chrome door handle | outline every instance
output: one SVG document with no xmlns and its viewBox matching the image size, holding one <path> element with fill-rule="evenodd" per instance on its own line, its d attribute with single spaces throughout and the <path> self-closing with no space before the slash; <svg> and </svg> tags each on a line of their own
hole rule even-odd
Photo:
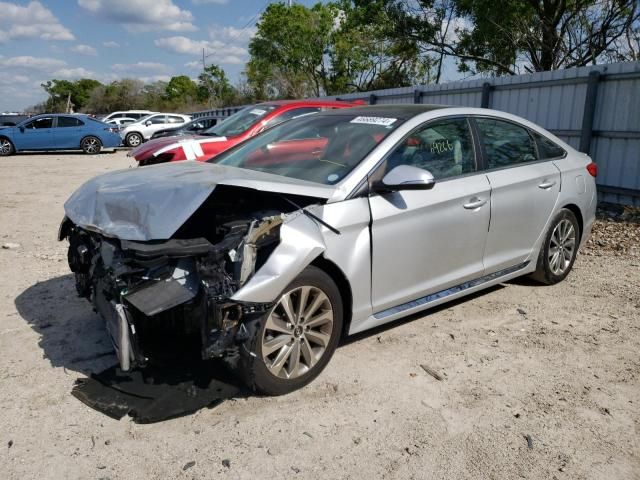
<svg viewBox="0 0 640 480">
<path fill-rule="evenodd" d="M 555 185 L 556 183 L 556 181 L 545 181 L 537 186 L 541 189 L 549 189 Z"/>
<path fill-rule="evenodd" d="M 464 204 L 463 207 L 466 209 L 471 210 L 476 209 L 481 207 L 487 203 L 487 200 L 482 199 L 477 197 L 472 197 L 469 202 Z"/>
</svg>

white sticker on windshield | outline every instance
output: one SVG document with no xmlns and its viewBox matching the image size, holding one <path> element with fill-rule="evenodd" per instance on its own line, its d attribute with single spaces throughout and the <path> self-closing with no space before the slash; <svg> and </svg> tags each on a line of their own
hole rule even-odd
<svg viewBox="0 0 640 480">
<path fill-rule="evenodd" d="M 264 110 L 260 109 L 253 109 L 248 113 L 259 116 L 266 114 L 264 113 L 268 113 Z"/>
<path fill-rule="evenodd" d="M 385 126 L 390 126 L 398 120 L 396 118 L 376 117 L 360 116 L 353 119 L 350 123 L 365 124 Z"/>
<path fill-rule="evenodd" d="M 337 174 L 331 174 L 327 177 L 327 181 L 332 182 L 332 183 L 336 181 L 339 177 Z"/>
</svg>

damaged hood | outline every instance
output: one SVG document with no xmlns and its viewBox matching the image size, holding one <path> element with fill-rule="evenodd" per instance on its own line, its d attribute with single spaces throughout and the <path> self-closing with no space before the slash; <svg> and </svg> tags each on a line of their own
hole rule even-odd
<svg viewBox="0 0 640 480">
<path fill-rule="evenodd" d="M 137 241 L 162 240 L 169 239 L 205 201 L 218 185 L 234 186 L 268 192 L 299 195 L 328 200 L 335 191 L 334 187 L 256 171 L 206 163 L 189 161 L 161 164 L 147 167 L 116 171 L 95 177 L 76 190 L 64 205 L 66 216 L 76 225 L 108 236 Z"/>
</svg>

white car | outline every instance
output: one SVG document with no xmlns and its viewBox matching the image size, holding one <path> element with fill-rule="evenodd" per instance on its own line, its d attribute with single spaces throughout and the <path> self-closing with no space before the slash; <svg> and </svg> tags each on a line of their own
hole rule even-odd
<svg viewBox="0 0 640 480">
<path fill-rule="evenodd" d="M 110 120 L 121 118 L 132 118 L 137 121 L 144 117 L 157 112 L 152 111 L 148 110 L 129 110 L 125 111 L 119 111 L 113 112 L 100 120 L 106 123 Z"/>
<path fill-rule="evenodd" d="M 145 141 L 150 139 L 155 132 L 168 128 L 179 127 L 187 122 L 191 121 L 191 117 L 186 115 L 170 113 L 169 114 L 161 113 L 157 113 L 146 116 L 134 123 L 129 124 L 123 129 L 121 129 L 120 134 L 126 146 L 132 147 L 136 147 Z"/>
<path fill-rule="evenodd" d="M 139 120 L 134 118 L 128 117 L 119 117 L 117 118 L 112 118 L 106 121 L 105 122 L 105 123 L 123 128 L 127 125 L 138 121 Z"/>
</svg>

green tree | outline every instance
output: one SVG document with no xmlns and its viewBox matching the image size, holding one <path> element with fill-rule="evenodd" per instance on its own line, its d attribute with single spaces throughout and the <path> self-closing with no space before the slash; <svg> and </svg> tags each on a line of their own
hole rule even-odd
<svg viewBox="0 0 640 480">
<path fill-rule="evenodd" d="M 217 65 L 213 64 L 206 67 L 202 73 L 198 76 L 198 97 L 200 101 L 207 103 L 208 107 L 225 106 L 232 104 L 236 96 L 236 92 L 234 88 L 230 83 L 225 71 Z"/>
<path fill-rule="evenodd" d="M 498 75 L 576 67 L 602 62 L 615 57 L 620 44 L 638 25 L 640 14 L 637 0 L 510 0 L 498 4 L 493 0 L 384 0 L 384 8 L 395 26 L 393 37 L 415 41 L 422 55 L 441 64 L 445 57 L 455 57 L 460 71 L 483 72 Z M 360 6 L 377 5 L 380 0 L 353 0 Z M 630 45 L 626 52 L 632 57 L 635 49 Z"/>
<path fill-rule="evenodd" d="M 168 99 L 176 103 L 185 103 L 194 101 L 197 97 L 198 93 L 198 88 L 196 84 L 192 79 L 185 75 L 181 75 L 172 77 L 166 86 L 166 95 Z"/>
<path fill-rule="evenodd" d="M 84 78 L 73 82 L 71 81 L 54 79 L 42 84 L 43 89 L 50 95 L 46 107 L 48 111 L 65 111 L 69 100 L 72 108 L 76 110 L 81 110 L 85 108 L 89 100 L 92 91 L 101 86 L 102 84 L 96 80 Z"/>
</svg>

